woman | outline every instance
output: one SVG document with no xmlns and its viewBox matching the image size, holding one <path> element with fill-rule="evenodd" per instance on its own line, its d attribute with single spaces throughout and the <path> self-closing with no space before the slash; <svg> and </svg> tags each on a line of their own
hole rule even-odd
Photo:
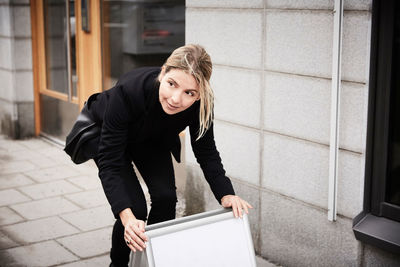
<svg viewBox="0 0 400 267">
<path fill-rule="evenodd" d="M 99 149 L 95 161 L 99 169 L 99 175 L 106 195 L 116 219 L 112 235 L 111 266 L 128 266 L 130 251 L 144 250 L 147 239 L 145 232 L 145 221 L 151 224 L 175 218 L 175 210 L 177 198 L 171 154 L 180 162 L 180 143 L 178 134 L 189 126 L 193 151 L 216 198 L 223 207 L 231 207 L 236 217 L 242 217 L 242 209 L 247 213 L 251 205 L 239 197 L 235 195 L 231 182 L 226 176 L 214 141 L 213 130 L 213 92 L 209 84 L 212 68 L 211 58 L 200 45 L 186 45 L 175 50 L 161 68 L 146 67 L 134 70 L 122 76 L 114 88 L 96 96 L 94 101 L 88 101 L 89 110 L 102 126 Z M 151 209 L 148 217 L 145 197 L 133 168 L 132 161 L 140 172 L 149 190 L 151 201 Z"/>
</svg>

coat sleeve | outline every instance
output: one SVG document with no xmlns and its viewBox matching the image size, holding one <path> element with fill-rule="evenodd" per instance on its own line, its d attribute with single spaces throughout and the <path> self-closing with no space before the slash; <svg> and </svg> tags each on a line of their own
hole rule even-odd
<svg viewBox="0 0 400 267">
<path fill-rule="evenodd" d="M 101 180 L 104 191 L 110 205 L 115 218 L 119 218 L 119 213 L 126 208 L 134 206 L 128 194 L 121 172 L 127 160 L 125 153 L 126 153 L 129 126 L 135 118 L 134 111 L 128 101 L 121 86 L 116 86 L 110 94 L 109 97 L 103 119 L 97 162 L 99 170 L 99 176 Z"/>
<path fill-rule="evenodd" d="M 217 201 L 221 204 L 221 200 L 223 196 L 228 195 L 234 195 L 235 193 L 231 182 L 229 178 L 225 175 L 225 171 L 222 164 L 221 159 L 217 150 L 215 143 L 213 129 L 213 123 L 204 135 L 200 139 L 196 141 L 199 129 L 199 124 L 197 119 L 189 127 L 190 131 L 191 141 L 192 148 L 197 161 L 199 163 L 205 177 Z"/>
</svg>

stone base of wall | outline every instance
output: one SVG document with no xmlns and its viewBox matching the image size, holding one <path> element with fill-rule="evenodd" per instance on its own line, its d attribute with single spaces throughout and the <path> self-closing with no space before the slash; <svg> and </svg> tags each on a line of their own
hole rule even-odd
<svg viewBox="0 0 400 267">
<path fill-rule="evenodd" d="M 0 129 L 1 133 L 13 139 L 20 139 L 35 136 L 34 113 L 34 103 L 32 102 L 11 103 L 0 99 Z M 14 109 L 16 109 L 15 113 L 16 117 L 14 114 Z"/>
<path fill-rule="evenodd" d="M 356 240 L 352 231 L 352 219 L 340 215 L 335 223 L 328 221 L 326 210 L 307 204 L 268 190 L 257 188 L 239 180 L 232 179 L 236 193 L 253 205 L 254 209 L 250 211 L 249 218 L 254 246 L 257 254 L 271 262 L 284 266 L 400 266 L 400 255 L 394 255 L 373 247 L 365 246 Z M 200 168 L 194 165 L 186 165 L 186 182 L 185 191 L 186 211 L 187 215 L 220 208 L 206 181 Z"/>
<path fill-rule="evenodd" d="M 363 255 L 362 259 L 361 266 L 391 266 L 395 267 L 396 266 L 400 266 L 400 255 L 393 254 L 389 252 L 382 250 L 378 248 L 367 245 L 366 245 L 364 246 L 363 247 Z"/>
</svg>

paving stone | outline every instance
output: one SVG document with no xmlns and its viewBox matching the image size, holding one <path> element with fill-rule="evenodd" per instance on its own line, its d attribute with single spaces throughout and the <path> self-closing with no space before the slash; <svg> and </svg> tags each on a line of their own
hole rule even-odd
<svg viewBox="0 0 400 267">
<path fill-rule="evenodd" d="M 78 233 L 80 231 L 63 220 L 58 217 L 50 217 L 52 218 L 47 218 L 31 221 L 16 224 L 3 227 L 2 230 L 10 237 L 14 240 L 21 243 L 30 243 L 48 240 L 57 238 L 69 235 Z"/>
<path fill-rule="evenodd" d="M 89 174 L 98 177 L 98 169 L 96 165 L 93 160 L 90 160 L 82 164 L 77 165 L 72 163 L 71 161 L 71 164 L 67 164 L 69 165 L 73 168 L 79 172 L 83 174 Z"/>
<path fill-rule="evenodd" d="M 55 161 L 48 157 L 40 155 L 42 156 L 39 157 L 31 158 L 28 160 L 36 166 L 40 168 L 48 168 L 56 166 L 60 164 L 59 162 Z"/>
<path fill-rule="evenodd" d="M 87 231 L 102 228 L 113 225 L 115 221 L 114 217 L 109 206 L 103 206 L 99 207 L 66 214 L 59 216 L 68 222 L 73 225 L 84 231 Z"/>
<path fill-rule="evenodd" d="M 23 149 L 25 150 L 12 151 L 7 153 L 11 160 L 21 161 L 19 160 L 28 160 L 37 157 L 37 153 L 34 152 L 34 151 L 27 149 Z"/>
<path fill-rule="evenodd" d="M 74 177 L 72 178 L 68 178 L 67 180 L 72 183 L 86 190 L 94 189 L 102 187 L 101 182 L 97 175 L 95 176 L 87 175 L 83 175 L 81 176 Z"/>
<path fill-rule="evenodd" d="M 15 161 L 3 163 L 4 164 L 0 165 L 0 175 L 3 175 L 15 173 L 22 172 L 30 171 L 36 169 L 36 166 L 31 163 L 31 162 L 24 160 L 22 161 Z"/>
<path fill-rule="evenodd" d="M 14 248 L 9 249 L 0 251 L 0 257 L 2 261 L 2 266 L 6 267 L 11 266 L 48 266 L 65 263 L 78 260 L 78 258 L 70 252 L 54 241 L 45 241 L 47 242 L 37 243 L 32 245 Z"/>
<path fill-rule="evenodd" d="M 24 150 L 27 148 L 25 147 L 17 142 L 16 142 L 13 140 L 6 139 L 2 139 L 1 141 L 0 139 L 0 149 L 11 152 L 12 151 Z"/>
<path fill-rule="evenodd" d="M 110 263 L 110 259 L 109 255 L 104 255 L 106 256 L 103 256 L 92 258 L 91 259 L 83 260 L 67 264 L 61 265 L 59 266 L 66 267 L 83 267 L 102 266 L 108 266 Z"/>
<path fill-rule="evenodd" d="M 39 138 L 32 138 L 30 139 L 29 139 L 18 141 L 19 144 L 26 147 L 27 148 L 32 150 L 36 150 L 45 147 L 52 146 L 52 145 L 43 140 Z"/>
<path fill-rule="evenodd" d="M 25 203 L 13 205 L 10 207 L 23 216 L 28 219 L 34 219 L 52 216 L 56 215 L 70 212 L 75 211 L 81 209 L 75 205 L 71 202 L 63 198 L 59 197 L 54 197 L 56 198 L 51 198 L 47 199 L 32 201 L 28 203 Z"/>
<path fill-rule="evenodd" d="M 111 240 L 112 226 L 107 228 L 98 230 L 84 233 L 78 234 L 71 236 L 58 239 L 56 240 L 59 242 L 65 247 L 81 258 L 90 257 L 103 254 L 109 252 L 111 245 Z"/>
<path fill-rule="evenodd" d="M 18 203 L 27 201 L 31 200 L 31 199 L 14 189 L 8 189 L 0 191 L 0 206 L 3 206 Z"/>
<path fill-rule="evenodd" d="M 66 154 L 62 149 L 63 148 L 54 145 L 50 145 L 50 143 L 48 146 L 44 146 L 41 148 L 35 150 L 36 152 L 40 154 L 51 158 Z"/>
<path fill-rule="evenodd" d="M 0 189 L 12 188 L 14 187 L 28 185 L 33 183 L 35 182 L 24 175 L 19 173 L 15 173 L 15 174 L 6 175 L 4 176 L 0 176 Z"/>
<path fill-rule="evenodd" d="M 0 210 L 0 225 L 5 225 L 20 222 L 24 220 L 22 217 L 9 208 L 7 207 L 1 207 Z"/>
<path fill-rule="evenodd" d="M 81 207 L 86 209 L 87 208 L 91 208 L 100 206 L 104 205 L 108 205 L 108 202 L 104 192 L 102 188 L 94 190 L 65 195 L 64 197 L 70 200 Z"/>
<path fill-rule="evenodd" d="M 77 176 L 79 173 L 73 169 L 65 165 L 60 165 L 53 167 L 49 168 L 30 171 L 25 173 L 27 175 L 32 178 L 36 181 L 40 182 L 44 182 L 51 181 Z"/>
<path fill-rule="evenodd" d="M 39 199 L 49 197 L 66 194 L 69 193 L 81 191 L 82 190 L 75 186 L 70 183 L 63 180 L 59 180 L 54 182 L 44 183 L 21 187 L 18 189 L 27 195 L 34 199 Z"/>
<path fill-rule="evenodd" d="M 2 232 L 0 232 L 0 249 L 5 249 L 15 247 L 19 245 L 19 244 L 12 240 L 6 235 Z"/>
</svg>

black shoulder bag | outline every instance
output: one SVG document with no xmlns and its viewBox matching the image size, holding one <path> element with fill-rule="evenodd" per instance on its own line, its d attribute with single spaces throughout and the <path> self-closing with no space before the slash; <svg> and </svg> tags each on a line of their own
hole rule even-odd
<svg viewBox="0 0 400 267">
<path fill-rule="evenodd" d="M 91 101 L 95 100 L 99 92 L 90 96 L 88 100 L 85 104 L 82 110 L 74 124 L 71 131 L 66 138 L 66 144 L 64 150 L 71 158 L 72 161 L 76 164 L 80 164 L 92 158 L 97 155 L 97 151 L 100 138 L 101 129 L 101 125 L 95 122 L 89 110 L 90 105 Z M 89 146 L 86 144 L 90 144 Z"/>
</svg>

